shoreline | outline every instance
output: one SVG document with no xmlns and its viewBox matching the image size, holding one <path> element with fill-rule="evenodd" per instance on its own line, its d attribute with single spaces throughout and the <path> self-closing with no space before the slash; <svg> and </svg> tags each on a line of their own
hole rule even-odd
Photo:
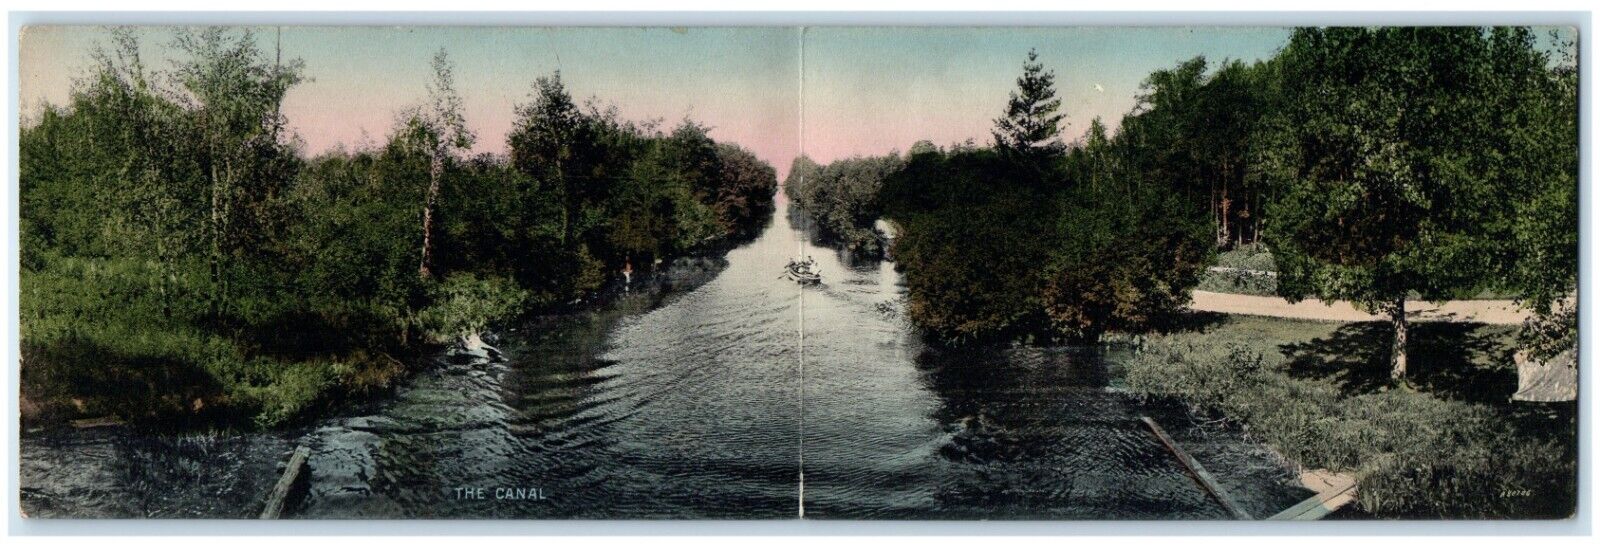
<svg viewBox="0 0 1600 547">
<path fill-rule="evenodd" d="M 372 357 L 395 363 L 384 375 L 365 378 L 378 387 L 330 386 L 294 414 L 266 428 L 253 425 L 254 416 L 202 398 L 184 407 L 192 410 L 155 416 L 131 417 L 108 413 L 87 413 L 81 397 L 44 397 L 19 388 L 19 433 L 23 435 L 48 431 L 79 430 L 109 427 L 177 434 L 224 431 L 284 432 L 292 430 L 335 414 L 342 408 L 391 396 L 396 388 L 440 359 L 446 359 L 461 349 L 463 339 L 476 336 L 498 352 L 496 344 L 506 330 L 514 325 L 519 330 L 535 325 L 564 320 L 603 309 L 631 291 L 669 293 L 678 284 L 709 271 L 718 271 L 726 265 L 726 256 L 729 251 L 751 241 L 771 224 L 771 217 L 751 234 L 733 234 L 707 241 L 703 246 L 681 255 L 669 258 L 643 272 L 635 272 L 632 283 L 624 283 L 620 272 L 599 289 L 581 299 L 542 310 L 521 310 L 509 316 L 491 319 L 488 327 L 476 333 L 436 342 L 422 342 L 412 350 L 396 356 L 381 351 Z M 19 368 L 29 366 L 21 361 Z"/>
</svg>

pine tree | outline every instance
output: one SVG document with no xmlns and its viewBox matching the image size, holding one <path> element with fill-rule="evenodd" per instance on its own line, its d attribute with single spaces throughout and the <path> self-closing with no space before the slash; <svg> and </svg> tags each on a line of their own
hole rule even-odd
<svg viewBox="0 0 1600 547">
<path fill-rule="evenodd" d="M 1060 122 L 1064 116 L 1060 111 L 1061 101 L 1056 96 L 1053 71 L 1047 71 L 1037 60 L 1037 52 L 1030 48 L 1022 76 L 1017 79 L 1018 90 L 1011 92 L 1005 116 L 995 120 L 996 127 L 993 133 L 996 148 L 1005 154 L 1016 157 L 1033 159 L 1061 154 L 1066 147 L 1059 140 Z"/>
</svg>

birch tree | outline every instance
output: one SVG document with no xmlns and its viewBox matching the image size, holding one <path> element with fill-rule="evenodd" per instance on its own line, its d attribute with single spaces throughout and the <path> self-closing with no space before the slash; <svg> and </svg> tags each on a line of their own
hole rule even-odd
<svg viewBox="0 0 1600 547">
<path fill-rule="evenodd" d="M 456 155 L 470 149 L 475 141 L 475 135 L 466 127 L 462 100 L 455 87 L 454 68 L 442 47 L 434 56 L 431 63 L 433 78 L 428 85 L 428 104 L 414 109 L 407 122 L 411 145 L 420 148 L 429 160 L 429 184 L 423 209 L 421 254 L 419 262 L 419 275 L 424 278 L 431 277 L 430 263 L 432 250 L 433 220 L 447 163 Z"/>
</svg>

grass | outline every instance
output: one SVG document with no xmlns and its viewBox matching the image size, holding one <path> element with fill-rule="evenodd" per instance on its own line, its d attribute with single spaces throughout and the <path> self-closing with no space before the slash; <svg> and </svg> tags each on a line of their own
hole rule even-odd
<svg viewBox="0 0 1600 547">
<path fill-rule="evenodd" d="M 257 325 L 216 327 L 203 320 L 207 303 L 201 291 L 204 270 L 196 265 L 159 270 L 154 264 L 128 260 L 56 256 L 48 258 L 42 268 L 23 270 L 21 280 L 21 390 L 24 421 L 32 423 L 57 423 L 67 419 L 112 415 L 134 423 L 153 423 L 179 428 L 248 425 L 265 428 L 283 425 L 319 403 L 344 395 L 387 386 L 406 369 L 392 357 L 349 345 L 309 318 L 285 317 Z M 260 310 L 284 309 L 287 303 L 268 301 L 240 301 L 239 307 Z M 165 277 L 171 281 L 162 288 L 154 280 Z"/>
<path fill-rule="evenodd" d="M 1564 518 L 1574 513 L 1576 496 L 1576 422 L 1573 407 L 1509 403 L 1516 380 L 1510 357 L 1514 327 L 1448 323 L 1414 324 L 1409 351 L 1417 390 L 1389 389 L 1387 355 L 1389 330 L 1379 323 L 1339 324 L 1237 316 L 1219 318 L 1204 329 L 1143 338 L 1122 365 L 1129 389 L 1139 393 L 1180 398 L 1203 411 L 1227 417 L 1292 460 L 1305 466 L 1353 473 L 1359 479 L 1359 509 L 1381 518 Z"/>
</svg>

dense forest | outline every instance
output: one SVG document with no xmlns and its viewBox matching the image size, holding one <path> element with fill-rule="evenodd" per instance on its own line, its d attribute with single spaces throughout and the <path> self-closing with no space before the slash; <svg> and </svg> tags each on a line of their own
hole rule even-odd
<svg viewBox="0 0 1600 547">
<path fill-rule="evenodd" d="M 1052 74 L 1031 51 L 987 147 L 967 142 L 944 148 L 920 141 L 908 153 L 819 164 L 798 158 L 785 185 L 788 198 L 816 219 L 821 231 L 854 252 L 878 253 L 868 234 L 880 217 L 893 222 L 898 233 L 892 251 L 909 291 L 907 314 L 920 328 L 949 343 L 1002 339 L 1089 340 L 1108 332 L 1139 332 L 1171 326 L 1217 251 L 1249 246 L 1269 248 L 1280 270 L 1276 292 L 1289 299 L 1347 300 L 1394 318 L 1393 375 L 1405 377 L 1406 299 L 1449 300 L 1488 290 L 1515 296 L 1540 317 L 1524 342 L 1548 354 L 1575 341 L 1575 311 L 1562 303 L 1577 287 L 1577 72 L 1571 44 L 1542 45 L 1529 28 L 1302 28 L 1272 58 L 1252 63 L 1195 58 L 1148 75 L 1135 106 L 1112 132 L 1097 118 L 1075 143 L 1061 141 L 1064 116 Z"/>
<path fill-rule="evenodd" d="M 524 314 L 556 311 L 591 300 L 622 279 L 622 270 L 646 273 L 661 260 L 752 236 L 771 212 L 775 170 L 741 147 L 712 140 L 706 127 L 686 119 L 671 129 L 621 119 L 613 108 L 574 102 L 558 73 L 538 78 L 516 114 L 505 155 L 468 153 L 478 137 L 468 130 L 449 59 L 442 49 L 432 60 L 433 80 L 418 92 L 418 106 L 399 112 L 384 143 L 307 156 L 279 108 L 284 96 L 305 78 L 303 64 L 262 50 L 251 33 L 206 29 L 178 32 L 171 68 L 147 67 L 134 34 L 119 30 L 65 105 L 50 106 L 23 124 L 20 137 L 22 394 L 24 418 L 111 414 L 130 419 L 174 419 L 271 427 L 340 396 L 387 387 L 419 351 Z"/>
</svg>

